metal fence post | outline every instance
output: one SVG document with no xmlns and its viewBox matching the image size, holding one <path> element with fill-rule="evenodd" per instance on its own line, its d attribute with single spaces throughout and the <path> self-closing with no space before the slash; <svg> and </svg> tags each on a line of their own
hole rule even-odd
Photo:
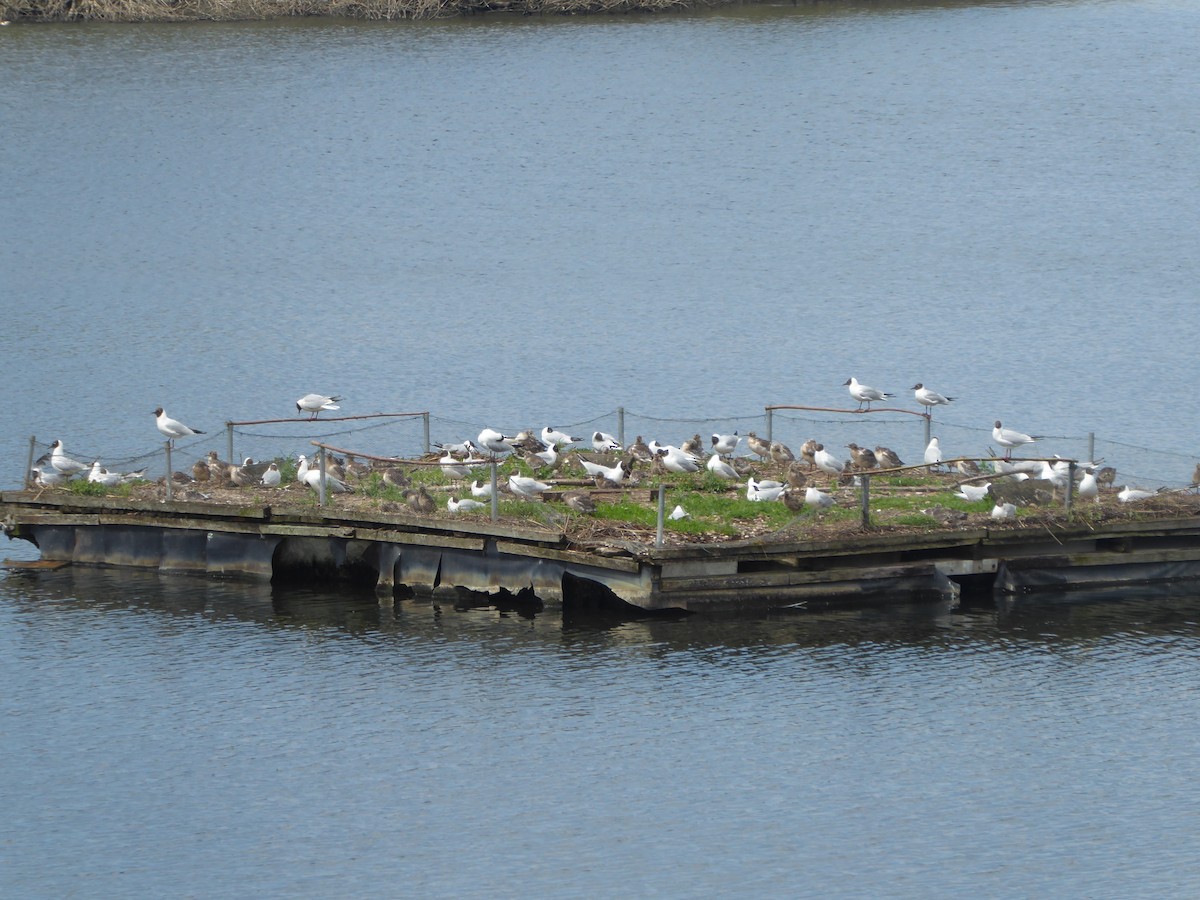
<svg viewBox="0 0 1200 900">
<path fill-rule="evenodd" d="M 926 413 L 922 415 L 923 421 L 923 426 L 924 438 L 923 447 L 928 447 L 931 440 L 931 413 Z"/>
<path fill-rule="evenodd" d="M 430 413 L 427 411 L 422 414 L 424 426 L 424 451 L 427 455 L 431 451 L 430 424 Z"/>
<path fill-rule="evenodd" d="M 32 472 L 36 443 L 36 436 L 31 435 L 29 442 L 29 448 L 27 462 L 23 483 L 25 490 L 30 490 L 32 486 Z"/>
<path fill-rule="evenodd" d="M 618 407 L 618 433 L 617 437 L 620 444 L 624 447 L 626 446 L 625 433 L 625 411 L 624 407 Z"/>
<path fill-rule="evenodd" d="M 326 452 L 324 446 L 319 446 L 318 450 L 319 470 L 318 490 L 319 506 L 324 507 L 326 503 Z"/>
<path fill-rule="evenodd" d="M 657 525 L 655 547 L 662 547 L 664 539 L 665 497 L 665 485 L 661 484 L 658 486 L 657 507 Z"/>
<path fill-rule="evenodd" d="M 770 443 L 773 439 L 773 409 L 770 407 L 765 407 L 765 439 Z"/>
<path fill-rule="evenodd" d="M 1089 432 L 1088 439 L 1088 451 L 1087 460 L 1092 463 L 1095 459 L 1095 436 L 1094 432 Z"/>
<path fill-rule="evenodd" d="M 173 500 L 173 477 L 172 454 L 172 444 L 171 440 L 166 440 L 165 445 L 166 472 L 165 481 L 165 499 L 169 502 Z"/>
<path fill-rule="evenodd" d="M 227 454 L 226 458 L 232 465 L 234 462 L 234 454 L 233 437 L 234 427 L 232 421 L 226 421 L 227 441 Z"/>
<path fill-rule="evenodd" d="M 860 476 L 862 490 L 861 495 L 861 513 L 862 525 L 865 529 L 871 527 L 870 514 L 870 475 L 863 472 Z"/>
<path fill-rule="evenodd" d="M 491 521 L 498 521 L 498 493 L 497 462 L 494 456 L 490 463 L 491 503 Z"/>
<path fill-rule="evenodd" d="M 1075 476 L 1077 466 L 1075 461 L 1071 460 L 1068 465 L 1068 482 L 1066 486 L 1064 502 L 1067 520 L 1071 522 L 1073 509 L 1073 496 Z"/>
</svg>

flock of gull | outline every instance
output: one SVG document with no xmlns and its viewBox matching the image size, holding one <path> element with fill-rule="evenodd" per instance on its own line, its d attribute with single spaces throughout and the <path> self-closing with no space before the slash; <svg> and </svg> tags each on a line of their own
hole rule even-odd
<svg viewBox="0 0 1200 900">
<path fill-rule="evenodd" d="M 726 482 L 743 484 L 747 501 L 783 502 L 793 509 L 825 509 L 835 504 L 835 496 L 812 483 L 824 475 L 832 480 L 831 491 L 869 472 L 910 469 L 891 448 L 847 445 L 851 457 L 844 459 L 813 438 L 804 442 L 797 455 L 782 442 L 763 439 L 754 432 L 713 433 L 707 442 L 697 434 L 677 446 L 639 437 L 626 447 L 614 436 L 597 430 L 584 438 L 547 426 L 510 435 L 485 427 L 475 438 L 439 446 L 426 464 L 437 465 L 450 480 L 464 488 L 449 495 L 445 506 L 452 514 L 485 508 L 491 498 L 492 484 L 477 477 L 483 468 L 500 459 L 519 459 L 531 474 L 513 471 L 499 488 L 520 499 L 537 499 L 555 489 L 553 477 L 573 474 L 600 489 L 622 488 L 639 482 L 639 470 L 655 473 L 696 473 L 703 470 Z M 955 496 L 974 502 L 998 496 L 987 476 L 1014 481 L 1041 479 L 1060 492 L 1074 474 L 1077 497 L 1099 501 L 1101 487 L 1114 484 L 1115 471 L 1092 462 L 1073 464 L 1068 460 L 1012 460 L 1012 451 L 1038 442 L 1041 438 L 1008 428 L 996 420 L 991 438 L 1005 453 L 983 461 L 991 470 L 985 473 L 975 459 L 956 458 L 951 465 L 964 479 Z M 424 513 L 436 507 L 425 486 L 413 483 L 398 462 L 369 464 L 353 458 L 327 460 L 324 470 L 302 454 L 297 459 L 296 482 L 329 494 L 354 493 L 353 482 L 372 472 L 380 473 L 383 483 L 401 490 L 409 506 Z M 109 486 L 144 480 L 145 470 L 123 473 L 111 472 L 95 460 L 89 465 L 67 457 L 62 441 L 57 439 L 31 469 L 33 483 L 45 489 L 76 477 Z M 175 472 L 176 479 L 212 485 L 282 487 L 284 479 L 277 462 L 259 463 L 248 457 L 240 464 L 223 461 L 214 450 L 193 465 L 190 476 Z M 154 411 L 157 431 L 172 445 L 178 439 L 206 433 L 168 416 L 161 406 Z M 340 396 L 313 393 L 296 400 L 296 412 L 317 420 L 321 412 L 339 410 Z M 851 379 L 843 384 L 862 412 L 895 396 Z M 955 400 L 918 383 L 910 390 L 927 414 Z M 595 511 L 595 498 L 590 490 L 569 490 L 555 496 L 580 512 Z M 944 464 L 939 438 L 933 437 L 919 465 L 935 472 Z M 1139 501 L 1157 494 L 1125 486 L 1117 495 L 1121 502 Z M 991 516 L 1009 518 L 1017 511 L 1014 503 L 997 499 Z M 768 466 L 779 478 L 756 477 Z M 675 507 L 673 519 L 688 515 L 681 507 Z M 750 455 L 737 455 L 742 446 Z"/>
</svg>

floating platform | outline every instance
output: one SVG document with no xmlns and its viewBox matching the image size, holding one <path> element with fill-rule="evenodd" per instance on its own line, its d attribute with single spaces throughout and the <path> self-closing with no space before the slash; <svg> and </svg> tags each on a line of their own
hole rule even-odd
<svg viewBox="0 0 1200 900">
<path fill-rule="evenodd" d="M 549 605 L 602 605 L 616 601 L 643 610 L 729 611 L 845 607 L 918 602 L 958 603 L 961 594 L 1012 601 L 1034 596 L 1124 585 L 1142 587 L 1200 579 L 1200 517 L 1155 518 L 1057 526 L 928 529 L 919 533 L 864 532 L 839 540 L 748 540 L 668 546 L 625 542 L 580 549 L 560 530 L 469 518 L 452 519 L 380 512 L 341 512 L 326 508 L 171 502 L 54 493 L 0 492 L 0 517 L 6 535 L 35 543 L 45 564 L 67 563 L 264 580 L 351 581 L 373 584 L 382 597 L 443 593 L 497 595 Z"/>
</svg>

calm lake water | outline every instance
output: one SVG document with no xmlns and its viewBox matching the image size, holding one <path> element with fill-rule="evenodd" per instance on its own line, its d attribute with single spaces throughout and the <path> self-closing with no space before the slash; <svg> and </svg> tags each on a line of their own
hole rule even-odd
<svg viewBox="0 0 1200 900">
<path fill-rule="evenodd" d="M 57 436 L 77 458 L 162 467 L 155 406 L 210 433 L 179 453 L 223 449 L 225 422 L 289 416 L 302 392 L 341 392 L 344 413 L 429 410 L 434 441 L 471 437 L 482 427 L 617 427 L 670 441 L 728 426 L 761 430 L 767 404 L 847 407 L 848 376 L 899 394 L 919 380 L 959 399 L 934 420 L 947 451 L 985 454 L 993 419 L 1047 437 L 1043 448 L 1082 456 L 1088 435 L 1128 481 L 1185 485 L 1196 462 L 1200 256 L 1198 7 L 1191 2 L 762 5 L 683 16 L 388 23 L 324 21 L 172 26 L 13 26 L 0 30 L 3 356 L 15 394 L 0 428 L 0 487 L 19 484 L 32 434 L 39 453 Z M 1193 897 L 1200 888 L 1200 858 L 1190 838 L 1200 800 L 1191 772 L 1200 731 L 1200 596 L 1017 611 L 916 609 L 842 615 L 620 622 L 400 602 L 393 611 L 364 596 L 76 569 L 0 575 L 0 894 L 7 896 L 961 896 Z M 923 433 L 916 417 L 786 413 L 773 421 L 779 438 L 886 443 L 919 455 Z M 298 423 L 238 430 L 238 450 L 304 453 L 319 433 L 368 451 L 409 452 L 423 440 L 418 422 L 355 431 Z"/>
</svg>

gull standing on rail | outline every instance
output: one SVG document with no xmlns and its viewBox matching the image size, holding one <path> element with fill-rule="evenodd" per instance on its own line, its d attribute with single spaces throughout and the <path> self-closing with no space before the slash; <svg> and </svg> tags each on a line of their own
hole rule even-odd
<svg viewBox="0 0 1200 900">
<path fill-rule="evenodd" d="M 1036 442 L 1038 438 L 1010 429 L 1003 428 L 1000 420 L 995 420 L 992 435 L 995 442 L 1006 449 L 1005 459 L 1010 458 L 1012 449 L 1030 443 Z"/>
<path fill-rule="evenodd" d="M 310 420 L 315 419 L 321 410 L 334 411 L 341 409 L 336 403 L 341 402 L 343 398 L 339 396 L 328 396 L 311 393 L 299 398 L 296 402 L 297 412 L 310 412 Z"/>
<path fill-rule="evenodd" d="M 942 395 L 928 388 L 924 387 L 923 383 L 917 383 L 913 387 L 915 398 L 918 403 L 928 408 L 931 414 L 932 408 L 941 405 L 946 405 L 954 401 L 955 398 Z"/>
<path fill-rule="evenodd" d="M 156 427 L 168 440 L 172 445 L 176 438 L 205 434 L 205 432 L 191 428 L 179 421 L 167 416 L 162 406 L 155 409 Z"/>
<path fill-rule="evenodd" d="M 859 402 L 859 408 L 861 412 L 863 403 L 866 403 L 868 411 L 872 402 L 890 399 L 895 395 L 859 383 L 856 378 L 852 377 L 844 383 L 852 397 Z"/>
</svg>

